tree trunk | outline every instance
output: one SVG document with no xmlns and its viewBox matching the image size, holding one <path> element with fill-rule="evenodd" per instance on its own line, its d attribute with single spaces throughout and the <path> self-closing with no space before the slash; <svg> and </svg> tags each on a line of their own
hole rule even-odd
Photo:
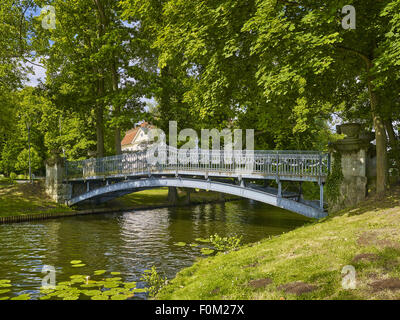
<svg viewBox="0 0 400 320">
<path fill-rule="evenodd" d="M 368 77 L 368 87 L 370 99 L 371 107 L 373 122 L 375 130 L 376 141 L 377 161 L 377 175 L 376 190 L 377 194 L 381 196 L 385 194 L 387 185 L 387 140 L 385 127 L 382 119 L 378 111 L 378 103 L 376 94 L 374 91 L 374 87 L 372 83 L 372 79 Z"/>
<path fill-rule="evenodd" d="M 103 113 L 103 107 L 101 106 L 97 106 L 96 111 L 96 126 L 97 146 L 97 151 L 96 156 L 99 157 L 104 157 L 104 132 Z"/>
<path fill-rule="evenodd" d="M 97 157 L 104 157 L 105 152 L 104 151 L 104 108 L 103 103 L 104 102 L 100 101 L 97 106 L 96 109 L 96 120 L 97 142 Z M 104 78 L 100 78 L 98 81 L 98 97 L 103 97 L 105 88 L 104 87 Z"/>
<path fill-rule="evenodd" d="M 387 119 L 389 120 L 385 120 L 385 125 L 386 129 L 389 139 L 389 143 L 392 150 L 391 154 L 394 159 L 393 160 L 395 161 L 398 172 L 400 172 L 400 161 L 399 142 L 398 137 L 397 137 L 393 127 L 393 123 L 391 119 Z M 398 183 L 400 181 L 400 177 L 398 175 L 397 179 Z"/>
<path fill-rule="evenodd" d="M 114 134 L 115 136 L 115 151 L 118 156 L 122 153 L 121 144 L 121 131 L 119 127 L 119 124 L 116 125 Z M 118 92 L 119 77 L 118 74 L 115 62 L 113 62 L 112 67 L 112 74 L 113 90 L 115 93 Z M 120 115 L 120 106 L 115 104 L 114 109 L 114 117 L 118 119 Z"/>
</svg>

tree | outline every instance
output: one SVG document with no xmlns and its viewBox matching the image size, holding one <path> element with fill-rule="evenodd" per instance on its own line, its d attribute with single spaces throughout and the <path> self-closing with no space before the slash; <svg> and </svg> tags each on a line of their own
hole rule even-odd
<svg viewBox="0 0 400 320">
<path fill-rule="evenodd" d="M 15 165 L 15 169 L 18 171 L 22 172 L 26 175 L 28 174 L 29 166 L 29 150 L 27 149 L 23 149 L 17 158 L 17 161 Z M 30 156 L 32 174 L 38 170 L 43 166 L 41 157 L 39 155 L 35 148 L 32 147 L 30 151 Z"/>
<path fill-rule="evenodd" d="M 388 54 L 388 38 L 394 25 L 393 12 L 387 9 L 398 8 L 398 1 L 343 1 L 339 0 L 326 2 L 314 1 L 279 1 L 265 0 L 259 2 L 256 15 L 246 24 L 245 31 L 258 34 L 252 46 L 252 52 L 261 58 L 258 68 L 258 80 L 268 97 L 281 97 L 297 91 L 299 97 L 306 100 L 307 109 L 318 111 L 321 105 L 327 104 L 338 105 L 337 97 L 352 96 L 355 88 L 366 91 L 368 95 L 369 114 L 375 128 L 377 152 L 377 191 L 380 195 L 385 192 L 387 181 L 387 141 L 383 117 L 387 101 L 381 98 L 385 97 L 384 81 L 392 74 L 389 70 L 394 63 L 380 58 Z M 354 5 L 357 13 L 357 26 L 355 30 L 344 30 L 341 24 L 343 17 L 341 13 L 343 7 L 349 4 Z M 362 87 L 354 85 L 361 81 Z M 399 92 L 397 83 L 395 92 Z M 340 94 L 341 90 L 347 94 Z"/>
<path fill-rule="evenodd" d="M 141 113 L 143 105 L 139 100 L 140 94 L 136 87 L 136 80 L 131 79 L 134 68 L 139 69 L 137 65 L 131 66 L 136 57 L 131 54 L 129 45 L 134 36 L 135 30 L 122 21 L 118 7 L 115 1 L 107 0 L 82 0 L 71 2 L 56 0 L 51 3 L 56 8 L 57 18 L 56 30 L 46 30 L 40 27 L 39 18 L 36 23 L 34 44 L 37 51 L 43 58 L 47 70 L 48 78 L 47 87 L 55 104 L 70 112 L 80 114 L 80 119 L 93 119 L 96 125 L 97 157 L 105 156 L 105 132 L 107 125 L 114 130 L 115 142 L 114 147 L 115 153 L 120 153 L 121 130 L 135 122 Z M 42 5 L 45 1 L 36 1 L 37 5 Z"/>
</svg>

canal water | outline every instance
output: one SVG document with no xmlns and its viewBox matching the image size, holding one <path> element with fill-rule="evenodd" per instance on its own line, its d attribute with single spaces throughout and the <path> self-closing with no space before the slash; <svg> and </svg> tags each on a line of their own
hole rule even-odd
<svg viewBox="0 0 400 320">
<path fill-rule="evenodd" d="M 194 243 L 196 238 L 206 238 L 214 234 L 222 236 L 243 236 L 242 243 L 252 243 L 272 235 L 278 235 L 303 225 L 311 220 L 299 215 L 254 201 L 244 200 L 224 203 L 121 213 L 62 218 L 36 222 L 0 225 L 0 279 L 9 279 L 12 283 L 12 295 L 30 293 L 33 298 L 37 297 L 43 276 L 41 272 L 44 265 L 55 266 L 57 282 L 69 280 L 69 276 L 77 273 L 90 275 L 96 270 L 120 272 L 124 281 L 137 281 L 140 288 L 146 285 L 139 280 L 145 270 L 155 266 L 171 280 L 181 268 L 192 265 L 197 257 L 204 257 L 198 247 L 184 246 L 176 246 L 177 242 Z M 82 260 L 85 266 L 78 269 L 71 266 L 70 260 Z M 145 299 L 145 294 L 139 294 L 136 298 Z"/>
</svg>

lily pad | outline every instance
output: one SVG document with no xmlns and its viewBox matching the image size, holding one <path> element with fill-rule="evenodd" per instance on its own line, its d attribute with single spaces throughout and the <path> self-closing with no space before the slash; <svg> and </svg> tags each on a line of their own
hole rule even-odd
<svg viewBox="0 0 400 320">
<path fill-rule="evenodd" d="M 196 238 L 195 241 L 196 241 L 204 243 L 208 243 L 211 241 L 209 239 L 201 238 Z"/>
<path fill-rule="evenodd" d="M 114 275 L 119 275 L 122 273 L 118 272 L 112 272 L 109 274 Z"/>
<path fill-rule="evenodd" d="M 12 287 L 12 285 L 7 283 L 0 283 L 0 288 Z"/>
<path fill-rule="evenodd" d="M 109 278 L 105 280 L 108 281 L 118 282 L 122 280 L 122 278 L 118 277 L 112 277 L 114 278 Z"/>
<path fill-rule="evenodd" d="M 74 265 L 75 264 L 80 264 L 83 262 L 80 260 L 73 260 L 69 262 Z"/>
<path fill-rule="evenodd" d="M 73 296 L 68 296 L 63 298 L 63 300 L 67 300 L 71 301 L 74 300 L 78 300 L 79 298 L 79 296 L 75 296 L 77 295 Z"/>
<path fill-rule="evenodd" d="M 86 266 L 86 264 L 73 264 L 72 267 L 82 267 Z"/>
<path fill-rule="evenodd" d="M 108 300 L 108 297 L 104 295 L 99 295 L 97 296 L 93 296 L 92 295 L 91 300 Z"/>
<path fill-rule="evenodd" d="M 213 253 L 214 253 L 215 250 L 207 248 L 202 248 L 201 251 L 201 253 L 205 255 L 209 255 Z"/>
<path fill-rule="evenodd" d="M 119 286 L 119 284 L 114 282 L 107 282 L 104 284 L 104 288 L 115 288 Z"/>
<path fill-rule="evenodd" d="M 192 247 L 198 247 L 199 245 L 200 244 L 193 243 L 189 245 Z"/>
<path fill-rule="evenodd" d="M 107 270 L 96 270 L 94 273 L 94 275 L 101 275 L 107 272 L 105 271 Z"/>
<path fill-rule="evenodd" d="M 113 297 L 112 295 L 111 300 L 127 300 L 128 298 L 128 296 L 126 295 L 116 295 L 114 296 Z"/>
<path fill-rule="evenodd" d="M 9 289 L 2 289 L 4 290 L 0 290 L 0 294 L 3 294 L 12 291 Z"/>
<path fill-rule="evenodd" d="M 2 279 L 1 281 L 0 279 L 0 284 L 7 283 L 11 283 L 11 281 L 7 279 Z"/>
<path fill-rule="evenodd" d="M 30 300 L 30 295 L 28 294 L 24 294 L 20 295 L 16 297 L 11 298 L 11 300 Z"/>
<path fill-rule="evenodd" d="M 182 246 L 180 247 L 186 246 L 186 243 L 184 242 L 177 242 L 173 244 L 176 246 Z"/>
<path fill-rule="evenodd" d="M 135 282 L 127 282 L 129 283 L 124 283 L 125 288 L 130 289 L 136 288 L 136 284 L 138 283 Z"/>
<path fill-rule="evenodd" d="M 4 300 L 8 300 L 11 298 L 7 297 L 2 297 L 1 296 L 0 301 Z"/>
</svg>

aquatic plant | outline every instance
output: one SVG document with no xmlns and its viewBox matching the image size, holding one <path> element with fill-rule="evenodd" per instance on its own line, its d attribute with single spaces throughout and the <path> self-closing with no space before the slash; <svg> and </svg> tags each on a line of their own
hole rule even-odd
<svg viewBox="0 0 400 320">
<path fill-rule="evenodd" d="M 165 276 L 161 276 L 158 272 L 155 266 L 151 266 L 153 267 L 149 270 L 145 270 L 143 275 L 141 279 L 147 283 L 148 287 L 147 289 L 149 294 L 149 297 L 153 297 L 156 296 L 159 291 L 165 286 L 167 282 L 167 278 Z"/>
</svg>

